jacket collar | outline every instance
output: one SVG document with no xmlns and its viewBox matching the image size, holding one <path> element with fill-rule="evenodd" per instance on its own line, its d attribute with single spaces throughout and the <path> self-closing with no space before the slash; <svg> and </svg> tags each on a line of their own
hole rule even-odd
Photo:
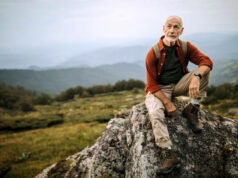
<svg viewBox="0 0 238 178">
<path fill-rule="evenodd" d="M 159 44 L 159 49 L 161 52 L 164 48 L 164 46 L 163 41 L 162 41 L 165 36 L 164 35 L 162 36 L 161 37 L 158 44 Z M 175 46 L 176 46 L 180 47 L 181 45 L 179 39 L 178 39 L 175 44 Z"/>
</svg>

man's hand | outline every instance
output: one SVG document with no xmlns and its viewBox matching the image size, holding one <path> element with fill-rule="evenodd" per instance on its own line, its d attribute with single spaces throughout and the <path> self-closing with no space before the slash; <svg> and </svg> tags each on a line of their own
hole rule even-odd
<svg viewBox="0 0 238 178">
<path fill-rule="evenodd" d="M 165 94 L 160 90 L 154 93 L 154 94 L 156 97 L 160 99 L 164 106 L 166 111 L 167 112 L 169 116 L 175 116 L 176 114 L 176 108 L 172 102 L 171 102 L 169 98 L 167 98 Z"/>
<path fill-rule="evenodd" d="M 193 76 L 190 83 L 189 88 L 189 97 L 195 99 L 197 99 L 199 95 L 200 80 L 201 79 L 197 76 Z"/>
<path fill-rule="evenodd" d="M 165 103 L 164 104 L 165 108 L 169 116 L 175 116 L 176 114 L 176 108 L 173 103 L 169 100 Z"/>
</svg>

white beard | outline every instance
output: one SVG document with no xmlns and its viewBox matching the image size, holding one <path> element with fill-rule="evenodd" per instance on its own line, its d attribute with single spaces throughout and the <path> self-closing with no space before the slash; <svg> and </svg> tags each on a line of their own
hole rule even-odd
<svg viewBox="0 0 238 178">
<path fill-rule="evenodd" d="M 175 38 L 165 37 L 165 39 L 169 42 L 176 42 L 177 40 L 177 38 Z"/>
</svg>

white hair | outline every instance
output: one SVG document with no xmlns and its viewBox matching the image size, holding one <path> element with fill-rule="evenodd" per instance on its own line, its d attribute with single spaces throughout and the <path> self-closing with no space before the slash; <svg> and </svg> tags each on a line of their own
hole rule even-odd
<svg viewBox="0 0 238 178">
<path fill-rule="evenodd" d="M 181 17 L 174 15 L 173 16 L 169 16 L 166 20 L 165 25 L 166 23 L 168 20 L 168 19 L 172 18 L 176 18 L 179 19 L 181 27 L 183 27 L 183 22 Z"/>
</svg>

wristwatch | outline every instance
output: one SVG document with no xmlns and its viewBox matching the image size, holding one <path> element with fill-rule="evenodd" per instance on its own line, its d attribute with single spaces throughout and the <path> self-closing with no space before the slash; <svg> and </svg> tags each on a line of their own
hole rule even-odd
<svg viewBox="0 0 238 178">
<path fill-rule="evenodd" d="M 199 77 L 201 80 L 202 76 L 199 72 L 195 72 L 194 75 Z"/>
</svg>

